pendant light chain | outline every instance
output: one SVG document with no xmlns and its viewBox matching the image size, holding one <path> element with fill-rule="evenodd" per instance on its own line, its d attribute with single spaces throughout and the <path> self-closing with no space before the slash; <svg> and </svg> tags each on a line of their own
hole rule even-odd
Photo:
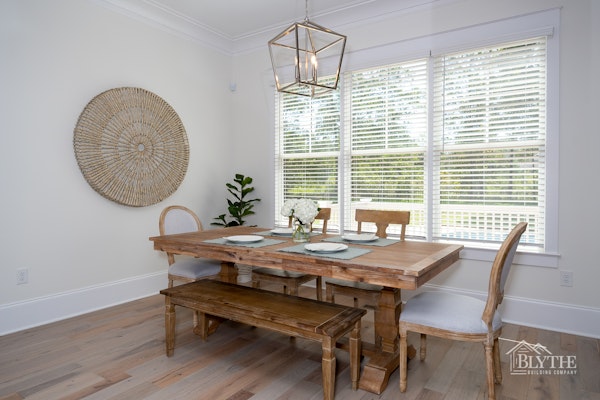
<svg viewBox="0 0 600 400">
<path fill-rule="evenodd" d="M 308 12 L 308 0 L 305 0 L 305 21 L 307 22 L 309 21 Z"/>
</svg>

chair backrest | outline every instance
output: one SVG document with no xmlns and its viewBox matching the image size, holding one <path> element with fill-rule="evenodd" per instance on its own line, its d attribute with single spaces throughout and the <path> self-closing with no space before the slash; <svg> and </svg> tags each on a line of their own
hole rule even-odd
<svg viewBox="0 0 600 400">
<path fill-rule="evenodd" d="M 368 222 L 375 223 L 377 228 L 376 235 L 381 238 L 387 238 L 387 227 L 391 224 L 397 224 L 401 225 L 401 229 L 400 240 L 404 240 L 405 238 L 406 225 L 408 225 L 410 221 L 410 211 L 386 210 L 373 210 L 357 209 L 355 213 L 355 219 L 358 223 L 357 232 L 362 233 L 362 222 Z"/>
<path fill-rule="evenodd" d="M 165 207 L 161 213 L 159 219 L 159 231 L 160 235 L 165 235 L 199 231 L 203 230 L 201 222 L 195 213 L 186 207 L 177 205 Z M 174 255 L 170 253 L 167 253 L 169 265 L 174 264 Z"/>
<path fill-rule="evenodd" d="M 203 228 L 199 219 L 195 213 L 186 207 L 177 205 L 173 205 L 165 208 L 161 213 L 159 221 L 159 229 L 160 235 L 165 235 L 174 234 L 197 231 L 201 231 Z"/>
<path fill-rule="evenodd" d="M 527 226 L 527 222 L 521 222 L 515 226 L 505 239 L 497 253 L 492 266 L 490 277 L 487 302 L 481 319 L 491 328 L 494 315 L 504 296 L 504 287 L 510 271 L 519 241 Z"/>
<path fill-rule="evenodd" d="M 323 220 L 322 233 L 326 234 L 327 230 L 328 221 L 331 217 L 331 208 L 325 207 L 322 208 L 320 208 L 318 213 L 315 218 L 315 220 Z M 294 218 L 290 217 L 289 216 L 288 227 L 292 227 L 293 219 Z M 311 224 L 311 232 L 312 230 L 312 222 Z"/>
</svg>

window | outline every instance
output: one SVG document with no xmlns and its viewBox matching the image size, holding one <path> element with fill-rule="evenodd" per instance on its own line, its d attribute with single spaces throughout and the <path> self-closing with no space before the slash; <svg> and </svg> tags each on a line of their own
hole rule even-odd
<svg viewBox="0 0 600 400">
<path fill-rule="evenodd" d="M 534 39 L 442 56 L 434 58 L 433 187 L 433 227 L 432 238 L 437 239 L 455 239 L 499 242 L 518 221 L 529 222 L 528 229 L 521 242 L 543 247 L 544 243 L 546 103 L 546 41 L 543 37 Z"/>
<path fill-rule="evenodd" d="M 357 208 L 380 209 L 402 209 L 411 211 L 411 222 L 407 234 L 413 236 L 426 237 L 425 165 L 428 137 L 427 115 L 428 61 L 423 59 L 405 63 L 354 72 L 346 77 L 346 103 L 350 106 L 345 125 L 348 133 L 346 155 L 346 165 L 345 222 L 346 229 L 356 230 L 354 215 Z M 395 234 L 395 226 L 390 226 L 387 233 Z M 365 225 L 364 229 L 376 230 L 374 226 Z"/>
<path fill-rule="evenodd" d="M 276 103 L 276 124 L 279 135 L 276 135 L 276 184 L 277 211 L 275 220 L 280 224 L 286 224 L 288 220 L 278 213 L 285 200 L 291 198 L 309 198 L 319 202 L 321 206 L 337 205 L 339 189 L 338 180 L 339 171 L 338 162 L 340 151 L 340 100 L 338 92 L 333 91 L 314 99 L 303 96 L 288 94 L 280 96 L 280 101 Z M 327 226 L 339 226 L 339 213 L 335 213 Z"/>
<path fill-rule="evenodd" d="M 530 225 L 522 243 L 549 253 L 555 252 L 554 235 L 548 228 L 548 189 L 557 187 L 547 171 L 555 171 L 557 152 L 548 152 L 548 80 L 548 38 L 551 34 L 544 25 L 538 36 L 470 48 L 463 45 L 461 51 L 432 51 L 433 55 L 367 68 L 351 68 L 343 75 L 340 92 L 313 99 L 285 94 L 276 94 L 276 223 L 286 223 L 278 212 L 284 200 L 291 197 L 309 197 L 333 207 L 332 229 L 355 230 L 354 211 L 358 208 L 411 210 L 411 222 L 407 229 L 407 236 L 418 239 L 458 241 L 478 247 L 500 242 L 517 221 L 527 221 Z M 531 35 L 531 25 L 525 22 Z"/>
</svg>

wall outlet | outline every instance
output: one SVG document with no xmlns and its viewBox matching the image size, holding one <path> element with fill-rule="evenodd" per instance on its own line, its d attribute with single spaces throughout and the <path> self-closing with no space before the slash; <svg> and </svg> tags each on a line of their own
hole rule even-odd
<svg viewBox="0 0 600 400">
<path fill-rule="evenodd" d="M 21 269 L 17 269 L 16 276 L 16 283 L 19 285 L 28 283 L 28 270 L 27 268 L 23 268 Z"/>
<path fill-rule="evenodd" d="M 571 271 L 559 271 L 560 277 L 560 285 L 566 287 L 572 287 L 573 285 L 573 272 Z"/>
</svg>

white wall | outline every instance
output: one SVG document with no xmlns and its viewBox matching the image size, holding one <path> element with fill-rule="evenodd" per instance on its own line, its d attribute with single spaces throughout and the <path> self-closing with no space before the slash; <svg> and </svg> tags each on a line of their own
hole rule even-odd
<svg viewBox="0 0 600 400">
<path fill-rule="evenodd" d="M 224 211 L 225 184 L 236 171 L 252 176 L 261 199 L 253 223 L 270 226 L 273 214 L 273 117 L 270 66 L 267 46 L 251 53 L 230 58 L 108 10 L 91 1 L 67 0 L 3 0 L 0 4 L 0 135 L 0 252 L 0 334 L 157 291 L 164 283 L 165 256 L 155 252 L 147 238 L 157 233 L 157 218 L 166 204 L 182 203 L 196 210 L 207 227 L 214 216 Z M 598 215 L 594 210 L 600 193 L 596 171 L 600 171 L 600 134 L 597 125 L 600 59 L 600 4 L 595 0 L 450 0 L 438 6 L 375 21 L 365 26 L 328 26 L 326 21 L 316 21 L 348 35 L 348 52 L 561 6 L 560 48 L 560 137 L 559 252 L 558 269 L 519 265 L 513 271 L 507 290 L 506 313 L 516 322 L 600 337 L 600 264 L 596 258 Z M 191 150 L 188 174 L 178 192 L 156 206 L 137 208 L 120 206 L 105 199 L 92 190 L 80 174 L 72 150 L 73 128 L 85 104 L 99 92 L 118 86 L 139 86 L 158 94 L 176 109 L 187 131 Z M 481 294 L 486 290 L 490 263 L 463 260 L 433 282 L 442 289 Z M 574 287 L 559 287 L 560 269 L 574 271 Z M 29 268 L 29 284 L 15 285 L 16 268 Z M 229 82 L 237 83 L 235 93 L 229 91 Z"/>
<path fill-rule="evenodd" d="M 511 321 L 600 337 L 600 296 L 597 288 L 600 281 L 600 263 L 597 256 L 597 230 L 600 225 L 600 218 L 595 210 L 600 194 L 596 173 L 600 170 L 600 158 L 596 154 L 600 146 L 600 133 L 597 122 L 597 115 L 600 105 L 597 94 L 600 90 L 597 73 L 600 69 L 600 3 L 593 0 L 552 0 L 522 1 L 467 0 L 442 2 L 442 7 L 419 9 L 411 13 L 357 27 L 340 27 L 327 25 L 326 21 L 314 21 L 348 35 L 348 53 L 359 50 L 522 15 L 561 6 L 560 65 L 560 130 L 559 251 L 558 268 L 518 265 L 513 269 L 506 292 L 505 313 Z M 272 101 L 269 97 L 271 88 L 265 79 L 271 79 L 267 46 L 259 51 L 237 57 L 234 64 L 234 72 L 238 77 L 238 88 L 235 112 L 238 116 L 234 131 L 238 143 L 235 159 L 255 166 L 257 180 L 273 182 L 273 128 Z M 463 259 L 458 264 L 432 281 L 435 288 L 481 295 L 486 291 L 491 263 Z M 573 287 L 559 286 L 559 270 L 573 271 Z M 274 211 L 270 202 L 270 211 L 264 214 L 264 222 L 268 224 Z M 244 130 L 250 125 L 256 129 L 250 137 Z M 253 101 L 262 93 L 267 100 Z M 404 297 L 412 295 L 405 291 Z"/>
<path fill-rule="evenodd" d="M 79 312 L 72 302 L 81 302 L 92 309 L 133 297 L 154 293 L 166 283 L 166 256 L 153 250 L 149 237 L 158 234 L 158 218 L 163 206 L 182 203 L 197 212 L 207 228 L 213 217 L 225 211 L 225 182 L 231 179 L 233 171 L 227 162 L 231 137 L 230 89 L 231 59 L 219 53 L 199 47 L 196 43 L 177 37 L 111 11 L 92 1 L 66 0 L 3 0 L 0 4 L 0 246 L 0 333 L 37 323 L 23 314 L 40 312 L 40 317 L 48 320 Z M 156 205 L 140 208 L 122 206 L 103 198 L 88 185 L 78 167 L 73 150 L 73 131 L 79 115 L 94 96 L 106 90 L 124 86 L 140 87 L 155 93 L 171 105 L 181 118 L 189 138 L 190 156 L 188 171 L 180 188 L 169 198 Z M 29 284 L 16 285 L 16 268 L 29 268 Z M 131 291 L 118 294 L 110 288 L 116 282 L 136 283 Z M 46 301 L 47 309 L 39 310 L 40 298 Z M 64 301 L 52 302 L 58 296 Z"/>
</svg>

